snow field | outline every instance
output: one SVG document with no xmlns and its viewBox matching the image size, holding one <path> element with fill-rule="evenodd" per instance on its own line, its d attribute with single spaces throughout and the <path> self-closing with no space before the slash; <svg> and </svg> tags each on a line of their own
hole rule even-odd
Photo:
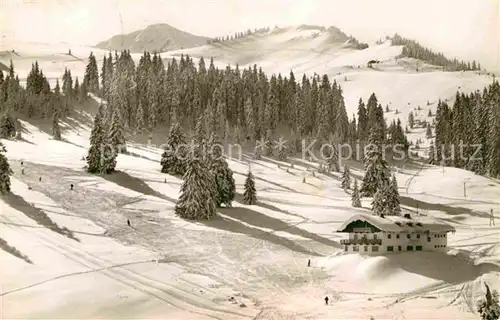
<svg viewBox="0 0 500 320">
<path fill-rule="evenodd" d="M 459 314 L 460 319 L 475 318 L 466 308 L 481 292 L 480 275 L 497 275 L 498 228 L 489 227 L 487 216 L 466 211 L 458 213 L 459 221 L 446 210 L 455 206 L 483 211 L 498 193 L 499 182 L 476 176 L 471 178 L 471 198 L 459 201 L 461 188 L 449 188 L 471 173 L 446 167 L 444 179 L 440 168 L 431 167 L 420 170 L 402 170 L 397 176 L 401 190 L 409 180 L 408 195 L 420 201 L 435 203 L 437 207 L 424 213 L 448 220 L 458 229 L 450 238 L 451 256 L 429 253 L 375 257 L 343 255 L 337 242 L 340 236 L 332 233 L 348 216 L 367 209 L 351 208 L 349 195 L 340 189 L 340 180 L 306 170 L 312 163 L 295 161 L 294 168 L 278 168 L 275 162 L 265 160 L 249 162 L 257 180 L 258 206 L 245 206 L 235 201 L 233 209 L 219 209 L 221 218 L 211 222 L 189 222 L 178 219 L 172 212 L 182 180 L 159 173 L 160 150 L 150 146 L 128 146 L 129 151 L 150 159 L 119 155 L 117 168 L 123 173 L 114 178 L 91 176 L 84 172 L 81 157 L 86 151 L 89 131 L 65 131 L 64 136 L 68 143 L 55 141 L 32 127 L 26 126 L 32 133 L 25 135 L 26 142 L 5 142 L 15 175 L 12 191 L 26 202 L 44 211 L 53 222 L 72 231 L 77 241 L 42 227 L 23 214 L 23 206 L 13 207 L 5 203 L 2 217 L 2 238 L 35 262 L 30 266 L 2 251 L 0 255 L 13 263 L 2 267 L 9 280 L 3 286 L 3 293 L 56 277 L 78 273 L 2 296 L 7 316 L 39 315 L 47 317 L 62 317 L 75 309 L 80 317 L 158 317 L 162 315 L 202 318 L 197 312 L 237 318 L 232 312 L 251 314 L 279 314 L 300 319 L 306 315 L 317 319 L 348 316 L 357 319 L 367 315 L 392 316 L 399 312 L 409 319 L 420 319 L 424 308 L 442 308 L 432 314 L 434 318 L 447 319 Z M 238 193 L 242 193 L 248 158 L 228 162 L 235 173 Z M 51 300 L 40 300 L 31 308 L 21 307 L 18 301 L 33 301 L 45 293 Z M 77 307 L 84 297 L 97 301 L 92 308 Z M 227 300 L 232 295 L 248 307 L 240 308 Z M 331 297 L 332 307 L 322 307 L 324 294 Z M 353 309 L 353 299 L 367 304 L 363 309 Z M 125 218 L 131 219 L 134 231 L 127 230 Z M 25 175 L 20 174 L 20 159 L 25 162 Z M 454 297 L 463 290 L 469 299 Z M 312 259 L 312 268 L 306 268 L 307 259 Z M 75 183 L 75 191 L 69 191 L 69 183 Z M 364 207 L 369 209 L 369 201 L 364 200 Z M 305 174 L 308 183 L 300 182 Z"/>
</svg>

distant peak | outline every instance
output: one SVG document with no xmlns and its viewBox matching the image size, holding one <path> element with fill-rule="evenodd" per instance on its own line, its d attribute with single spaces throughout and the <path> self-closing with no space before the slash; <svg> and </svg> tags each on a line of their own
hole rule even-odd
<svg viewBox="0 0 500 320">
<path fill-rule="evenodd" d="M 310 30 L 311 30 L 326 31 L 326 28 L 323 26 L 316 25 L 312 25 L 302 24 L 303 25 L 299 25 L 296 29 L 297 31 Z"/>
</svg>

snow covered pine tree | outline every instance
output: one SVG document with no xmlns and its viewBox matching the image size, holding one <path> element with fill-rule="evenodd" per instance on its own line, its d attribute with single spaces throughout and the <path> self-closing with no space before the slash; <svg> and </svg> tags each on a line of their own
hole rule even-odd
<svg viewBox="0 0 500 320">
<path fill-rule="evenodd" d="M 356 179 L 354 182 L 354 184 L 353 191 L 351 199 L 352 201 L 352 206 L 355 207 L 361 207 L 360 194 L 359 196 L 358 184 Z"/>
<path fill-rule="evenodd" d="M 348 165 L 345 165 L 344 168 L 343 175 L 342 173 L 342 178 L 341 187 L 345 190 L 350 189 L 351 185 L 350 170 Z"/>
<path fill-rule="evenodd" d="M 181 190 L 181 194 L 175 208 L 175 213 L 184 219 L 195 220 L 208 220 L 212 218 L 216 215 L 216 204 L 214 198 L 214 191 L 215 183 L 212 175 L 206 166 L 200 159 L 200 154 L 199 150 L 194 150 L 188 159 L 186 172 L 184 176 L 184 181 Z"/>
<path fill-rule="evenodd" d="M 387 162 L 384 158 L 382 152 L 382 136 L 381 129 L 375 126 L 371 131 L 365 156 L 365 173 L 360 191 L 361 195 L 365 197 L 370 197 L 374 195 L 382 185 L 389 185 L 390 179 L 390 173 Z"/>
<path fill-rule="evenodd" d="M 220 207 L 223 203 L 226 207 L 230 207 L 236 192 L 235 181 L 233 175 L 233 171 L 230 169 L 221 149 L 221 145 L 216 134 L 212 134 L 209 143 L 209 153 L 207 158 L 209 170 L 213 174 L 215 181 L 217 191 L 216 194 L 216 206 Z"/>
<path fill-rule="evenodd" d="M 252 173 L 249 169 L 245 182 L 244 187 L 244 195 L 243 193 L 244 199 L 244 203 L 248 205 L 251 205 L 256 204 L 257 200 L 256 193 L 254 178 Z"/>
<path fill-rule="evenodd" d="M 86 158 L 87 162 L 87 172 L 92 173 L 97 173 L 101 171 L 101 157 L 102 147 L 104 140 L 104 136 L 105 132 L 103 129 L 102 119 L 104 115 L 104 106 L 100 105 L 97 113 L 94 118 L 94 122 L 90 138 L 90 147 Z"/>
<path fill-rule="evenodd" d="M 8 162 L 7 158 L 4 153 L 6 153 L 6 149 L 4 145 L 0 142 L 0 194 L 6 194 L 10 192 L 10 187 L 11 185 L 10 180 L 10 176 L 13 173 Z"/>
<path fill-rule="evenodd" d="M 161 162 L 162 167 L 161 172 L 176 175 L 183 175 L 186 171 L 186 162 L 185 158 L 187 151 L 185 150 L 186 144 L 184 135 L 178 123 L 175 123 L 171 128 L 169 134 L 166 145 L 166 149 L 162 155 Z"/>
</svg>

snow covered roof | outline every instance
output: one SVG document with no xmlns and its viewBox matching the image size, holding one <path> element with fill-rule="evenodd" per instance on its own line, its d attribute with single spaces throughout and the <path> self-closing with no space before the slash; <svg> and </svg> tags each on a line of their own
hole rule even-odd
<svg viewBox="0 0 500 320">
<path fill-rule="evenodd" d="M 345 230 L 352 222 L 365 222 L 382 231 L 389 232 L 423 232 L 427 231 L 432 232 L 455 232 L 455 228 L 452 226 L 443 222 L 427 217 L 411 217 L 410 219 L 402 216 L 387 216 L 381 217 L 376 215 L 366 214 L 356 214 L 347 219 L 339 228 L 336 232 L 346 232 Z"/>
</svg>

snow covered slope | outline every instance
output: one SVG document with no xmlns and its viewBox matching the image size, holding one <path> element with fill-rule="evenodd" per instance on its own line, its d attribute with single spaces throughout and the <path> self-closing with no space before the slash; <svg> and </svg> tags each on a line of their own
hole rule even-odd
<svg viewBox="0 0 500 320">
<path fill-rule="evenodd" d="M 499 227 L 489 227 L 487 212 L 494 207 L 498 218 L 497 198 L 500 193 L 500 182 L 472 175 L 462 170 L 427 167 L 420 169 L 404 168 L 397 173 L 403 205 L 408 210 L 419 208 L 419 213 L 439 218 L 452 224 L 458 231 L 449 238 L 450 253 L 406 253 L 375 257 L 342 254 L 339 243 L 340 235 L 333 233 L 350 215 L 369 210 L 370 199 L 364 199 L 363 208 L 351 208 L 350 197 L 340 187 L 339 177 L 314 174 L 306 169 L 314 164 L 296 160 L 294 167 L 267 159 L 255 162 L 244 156 L 229 162 L 235 174 L 238 194 L 243 192 L 244 175 L 250 163 L 256 178 L 259 204 L 247 207 L 236 200 L 234 208 L 218 210 L 222 218 L 208 222 L 186 222 L 174 215 L 173 209 L 182 181 L 160 172 L 160 150 L 152 146 L 128 146 L 133 155 L 119 155 L 117 173 L 110 176 L 97 176 L 84 173 L 82 157 L 87 151 L 89 130 L 64 127 L 63 135 L 67 142 L 55 141 L 35 128 L 25 124 L 30 133 L 24 135 L 27 142 L 1 141 L 6 145 L 13 170 L 13 195 L 0 200 L 0 238 L 32 261 L 28 263 L 0 249 L 2 284 L 0 296 L 4 317 L 67 318 L 69 314 L 78 318 L 281 319 L 366 319 L 372 316 L 377 319 L 478 319 L 473 313 L 475 302 L 482 294 L 482 280 L 499 289 Z M 468 178 L 468 196 L 463 198 L 462 182 Z M 323 300 L 325 294 L 331 298 L 331 306 L 325 306 Z M 25 174 L 21 174 L 20 161 L 24 161 Z M 362 172 L 352 169 L 353 176 L 360 176 Z M 75 185 L 75 191 L 68 190 L 71 183 Z"/>
<path fill-rule="evenodd" d="M 371 199 L 364 199 L 363 209 L 352 209 L 350 195 L 341 190 L 338 175 L 328 176 L 307 171 L 316 164 L 295 160 L 294 167 L 268 159 L 256 162 L 244 157 L 230 161 L 240 195 L 249 162 L 255 175 L 259 204 L 247 207 L 236 200 L 233 209 L 220 209 L 221 218 L 210 222 L 186 222 L 175 216 L 173 210 L 182 180 L 160 173 L 160 150 L 152 146 L 128 146 L 133 155 L 119 155 L 117 173 L 110 176 L 93 176 L 84 172 L 82 158 L 87 152 L 89 129 L 64 126 L 64 142 L 55 141 L 34 127 L 24 124 L 30 134 L 23 134 L 27 142 L 4 141 L 14 173 L 13 195 L 0 200 L 0 249 L 2 291 L 0 297 L 5 318 L 67 318 L 69 313 L 79 318 L 280 319 L 349 319 L 475 319 L 475 302 L 482 294 L 484 280 L 499 289 L 499 227 L 489 226 L 488 212 L 493 207 L 498 218 L 499 181 L 476 176 L 464 170 L 409 166 L 396 171 L 403 206 L 408 210 L 435 217 L 452 224 L 458 231 L 449 238 L 449 254 L 407 253 L 375 257 L 342 254 L 339 243 L 340 236 L 332 232 L 351 215 L 369 210 Z M 416 119 L 427 119 L 428 107 L 435 113 L 436 99 L 452 99 L 456 90 L 470 91 L 484 88 L 492 79 L 472 72 L 447 73 L 410 59 L 395 59 L 401 49 L 388 44 L 374 45 L 365 50 L 354 50 L 319 27 L 278 29 L 267 34 L 182 51 L 193 56 L 215 57 L 219 68 L 227 64 L 262 65 L 265 71 L 287 74 L 292 68 L 298 80 L 305 73 L 329 74 L 342 85 L 349 114 L 355 113 L 358 99 L 375 92 L 384 106 L 388 104 L 392 111 L 384 115 L 390 121 L 395 108 L 404 123 L 410 111 L 416 112 Z M 8 64 L 12 58 L 21 79 L 25 79 L 35 59 L 54 84 L 67 67 L 81 80 L 91 49 L 100 63 L 107 52 L 83 47 L 72 47 L 70 57 L 66 45 L 2 43 L 0 62 Z M 412 140 L 421 137 L 426 131 L 418 129 L 411 133 Z M 366 62 L 373 59 L 382 61 L 373 68 L 366 68 Z M 164 58 L 179 57 L 180 51 L 161 54 Z M 331 306 L 324 306 L 324 295 L 331 297 Z M 361 178 L 362 171 L 353 169 L 352 174 Z M 20 161 L 24 161 L 25 175 L 21 174 Z M 306 268 L 308 258 L 313 262 L 311 268 Z M 468 195 L 462 195 L 465 181 Z"/>
<path fill-rule="evenodd" d="M 192 57 L 213 57 L 215 61 L 233 65 L 239 64 L 240 69 L 251 67 L 255 64 L 269 74 L 281 74 L 288 77 L 291 70 L 299 83 L 303 75 L 326 74 L 341 85 L 349 118 L 356 113 L 359 99 L 362 98 L 366 102 L 371 93 L 375 92 L 379 101 L 384 107 L 388 104 L 390 112 L 385 114 L 387 121 L 399 118 L 405 126 L 410 110 L 417 114 L 415 119 L 433 121 L 426 116 L 430 108 L 435 115 L 438 99 L 453 101 L 457 90 L 465 93 L 481 90 L 492 82 L 492 78 L 483 72 L 444 72 L 438 67 L 432 66 L 415 59 L 399 58 L 403 46 L 391 46 L 390 41 L 380 44 L 370 44 L 369 48 L 362 50 L 353 49 L 348 42 L 334 31 L 320 27 L 308 26 L 308 28 L 300 27 L 277 28 L 266 34 L 255 34 L 239 39 L 188 49 L 168 52 L 161 55 L 166 58 L 178 57 L 182 54 L 188 54 Z M 372 60 L 380 61 L 371 68 L 367 68 L 367 63 Z M 419 105 L 422 109 L 419 113 L 415 110 Z M 394 114 L 397 108 L 400 114 Z"/>
<path fill-rule="evenodd" d="M 366 50 L 355 50 L 347 37 L 335 28 L 326 29 L 318 26 L 300 26 L 274 29 L 268 32 L 259 32 L 239 39 L 192 48 L 162 53 L 162 57 L 168 60 L 174 57 L 179 58 L 181 54 L 188 54 L 196 60 L 202 56 L 207 60 L 212 56 L 217 67 L 222 68 L 229 64 L 233 66 L 239 64 L 240 68 L 246 68 L 255 64 L 269 74 L 276 73 L 288 76 L 292 70 L 297 80 L 301 80 L 303 74 L 309 76 L 327 74 L 342 86 L 346 106 L 349 117 L 356 113 L 359 99 L 367 100 L 371 93 L 375 92 L 381 104 L 389 107 L 390 111 L 385 113 L 387 121 L 399 118 L 405 126 L 410 110 L 415 114 L 415 119 L 432 121 L 432 117 L 427 116 L 429 110 L 435 114 L 438 99 L 452 101 L 457 90 L 468 93 L 477 90 L 481 90 L 492 82 L 492 78 L 483 72 L 446 72 L 417 60 L 404 58 L 396 59 L 402 50 L 402 46 L 391 46 L 389 41 L 382 44 L 371 44 Z M 61 78 L 66 67 L 71 70 L 73 77 L 77 76 L 82 79 L 90 52 L 93 51 L 100 68 L 103 56 L 108 54 L 108 51 L 86 47 L 72 47 L 62 44 L 58 45 L 34 43 L 2 43 L 0 49 L 0 62 L 8 65 L 11 58 L 21 80 L 25 79 L 34 61 L 38 60 L 41 68 L 53 86 L 57 78 Z M 370 68 L 366 67 L 369 60 L 381 61 Z M 412 135 L 415 139 L 424 137 L 425 129 L 417 135 Z M 141 54 L 131 54 L 137 64 Z M 415 110 L 420 105 L 421 111 Z M 67 54 L 70 48 L 72 55 Z"/>
</svg>

